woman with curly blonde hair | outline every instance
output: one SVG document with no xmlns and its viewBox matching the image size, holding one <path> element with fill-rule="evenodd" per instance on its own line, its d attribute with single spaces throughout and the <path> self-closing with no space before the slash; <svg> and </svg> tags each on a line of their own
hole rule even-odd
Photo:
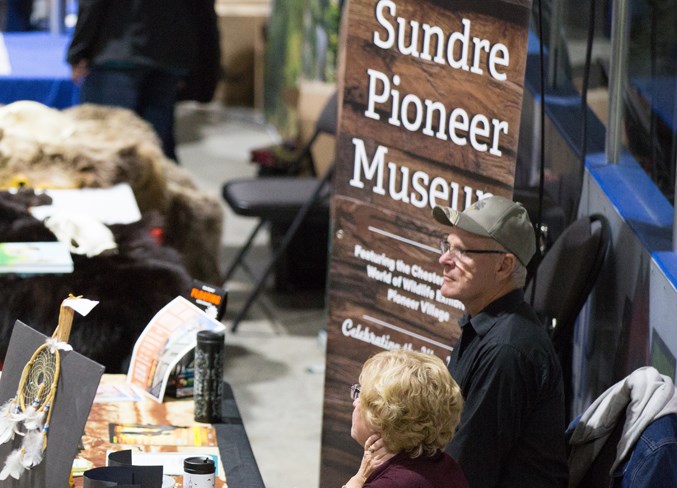
<svg viewBox="0 0 677 488">
<path fill-rule="evenodd" d="M 444 487 L 467 488 L 467 481 L 456 461 L 443 451 L 453 436 L 461 414 L 463 402 L 459 386 L 450 375 L 442 360 L 430 354 L 398 349 L 378 353 L 365 362 L 359 377 L 360 383 L 351 387 L 354 408 L 352 419 L 351 436 L 365 448 L 363 459 L 359 470 L 343 488 L 361 488 L 398 487 L 435 488 Z"/>
</svg>

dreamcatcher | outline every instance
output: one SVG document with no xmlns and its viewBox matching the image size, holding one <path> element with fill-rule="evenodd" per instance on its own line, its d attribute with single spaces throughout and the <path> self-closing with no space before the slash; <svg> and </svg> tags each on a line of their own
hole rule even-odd
<svg viewBox="0 0 677 488">
<path fill-rule="evenodd" d="M 0 480 L 5 480 L 10 476 L 18 480 L 24 472 L 41 463 L 47 446 L 50 421 L 57 390 L 61 363 L 60 351 L 68 351 L 73 349 L 67 342 L 69 337 L 74 314 L 76 310 L 82 315 L 86 315 L 98 302 L 74 297 L 72 296 L 61 303 L 58 325 L 52 336 L 39 346 L 23 369 L 16 396 L 0 407 L 0 445 L 11 441 L 18 435 L 23 437 L 21 445 L 7 456 L 4 467 L 0 473 Z"/>
</svg>

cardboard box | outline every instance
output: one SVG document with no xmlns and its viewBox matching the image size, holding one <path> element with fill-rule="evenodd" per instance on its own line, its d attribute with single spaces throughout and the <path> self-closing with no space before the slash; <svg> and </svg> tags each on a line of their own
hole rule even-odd
<svg viewBox="0 0 677 488">
<path fill-rule="evenodd" d="M 221 59 L 225 74 L 225 80 L 220 84 L 215 98 L 230 106 L 252 106 L 258 109 L 263 109 L 264 71 L 265 41 L 265 27 L 271 10 L 270 1 L 252 0 L 246 1 L 218 0 L 215 6 L 219 21 L 219 28 L 221 40 Z"/>
</svg>

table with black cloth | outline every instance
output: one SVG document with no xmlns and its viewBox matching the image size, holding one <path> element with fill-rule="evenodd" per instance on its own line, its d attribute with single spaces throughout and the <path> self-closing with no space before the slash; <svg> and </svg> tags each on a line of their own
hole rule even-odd
<svg viewBox="0 0 677 488">
<path fill-rule="evenodd" d="M 148 398 L 135 402 L 94 403 L 86 424 L 83 439 L 84 449 L 77 455 L 98 467 L 105 466 L 107 450 L 120 448 L 109 442 L 109 424 L 118 422 L 157 425 L 166 425 L 189 426 L 196 424 L 193 418 L 194 403 L 192 398 L 175 399 L 166 397 L 164 403 L 158 403 Z M 216 434 L 218 449 L 225 475 L 228 488 L 265 488 L 247 435 L 232 388 L 228 383 L 223 382 L 222 422 L 213 424 Z M 125 375 L 110 375 L 106 374 L 102 377 L 101 384 L 125 384 Z M 158 451 L 170 452 L 177 449 L 171 446 L 155 446 Z M 75 477 L 76 488 L 83 485 L 82 478 Z M 224 485 L 221 480 L 217 480 L 217 488 Z M 180 477 L 175 481 L 180 482 Z"/>
<path fill-rule="evenodd" d="M 214 425 L 217 433 L 218 445 L 228 484 L 230 488 L 265 488 L 257 465 L 231 386 L 225 381 L 223 387 L 223 393 L 222 422 Z"/>
<path fill-rule="evenodd" d="M 42 32 L 22 32 L 20 33 L 2 33 L 2 39 L 7 55 L 9 71 L 0 73 L 0 104 L 7 104 L 21 100 L 33 100 L 54 108 L 61 109 L 77 104 L 79 100 L 79 88 L 72 82 L 70 68 L 66 60 L 66 52 L 70 42 L 70 35 L 60 35 Z"/>
</svg>

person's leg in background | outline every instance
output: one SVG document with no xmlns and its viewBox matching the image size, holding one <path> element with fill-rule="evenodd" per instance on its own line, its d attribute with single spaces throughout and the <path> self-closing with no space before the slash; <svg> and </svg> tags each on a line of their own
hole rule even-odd
<svg viewBox="0 0 677 488">
<path fill-rule="evenodd" d="M 128 108 L 132 110 L 151 125 L 159 137 L 165 156 L 177 162 L 175 150 L 174 127 L 174 110 L 176 101 L 179 78 L 175 75 L 167 72 L 145 68 L 126 68 L 122 69 L 103 67 L 94 67 L 85 79 L 81 88 L 80 97 L 81 103 L 90 103 Z"/>
<path fill-rule="evenodd" d="M 138 113 L 154 127 L 162 143 L 162 147 L 166 156 L 178 163 L 175 148 L 174 121 L 174 114 L 177 96 L 178 86 L 180 80 L 177 75 L 162 70 L 153 70 L 148 72 L 144 79 L 139 102 Z"/>
<path fill-rule="evenodd" d="M 91 71 L 84 79 L 80 93 L 80 103 L 89 103 L 127 108 L 138 113 L 139 88 L 140 84 L 140 75 L 138 71 L 134 69 L 116 69 L 97 67 L 92 67 Z"/>
</svg>

